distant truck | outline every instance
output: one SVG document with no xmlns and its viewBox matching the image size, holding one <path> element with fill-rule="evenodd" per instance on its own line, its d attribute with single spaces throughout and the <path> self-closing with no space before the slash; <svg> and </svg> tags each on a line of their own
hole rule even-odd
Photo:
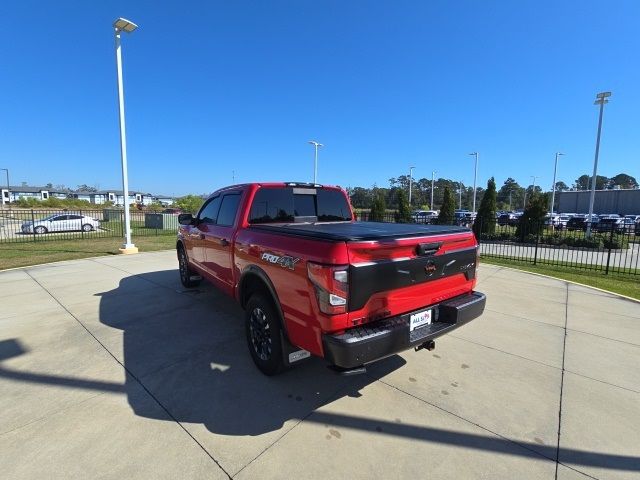
<svg viewBox="0 0 640 480">
<path fill-rule="evenodd" d="M 252 183 L 223 188 L 212 194 L 196 214 L 180 214 L 177 244 L 180 278 L 184 287 L 194 287 L 204 278 L 238 301 L 243 308 L 247 343 L 255 365 L 266 375 L 273 375 L 312 355 L 326 359 L 331 367 L 343 373 L 362 372 L 366 364 L 413 347 L 417 350 L 434 348 L 434 339 L 459 327 L 481 315 L 485 306 L 485 294 L 474 291 L 478 261 L 478 245 L 472 232 L 467 228 L 452 226 L 356 222 L 345 191 L 337 187 L 300 183 Z"/>
</svg>

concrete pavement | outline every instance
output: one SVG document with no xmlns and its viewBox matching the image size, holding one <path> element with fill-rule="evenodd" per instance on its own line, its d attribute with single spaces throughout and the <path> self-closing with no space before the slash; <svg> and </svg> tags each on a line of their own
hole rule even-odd
<svg viewBox="0 0 640 480">
<path fill-rule="evenodd" d="M 246 347 L 240 308 L 207 284 L 189 292 L 180 286 L 174 252 L 157 252 L 128 257 L 102 257 L 0 272 L 0 464 L 3 478 L 379 478 L 519 478 L 524 479 L 639 478 L 640 467 L 640 304 L 592 289 L 498 267 L 482 265 L 478 289 L 489 295 L 485 316 L 437 341 L 435 352 L 406 352 L 370 366 L 365 376 L 340 378 L 326 369 L 323 362 L 315 358 L 276 378 L 265 378 L 254 368 Z"/>
</svg>

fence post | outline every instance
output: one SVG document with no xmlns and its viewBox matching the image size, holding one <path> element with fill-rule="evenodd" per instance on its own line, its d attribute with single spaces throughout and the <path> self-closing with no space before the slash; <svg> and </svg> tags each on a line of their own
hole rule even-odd
<svg viewBox="0 0 640 480">
<path fill-rule="evenodd" d="M 534 260 L 533 264 L 536 265 L 537 263 L 537 259 L 538 247 L 540 236 L 540 226 L 536 224 L 537 225 L 533 228 L 536 228 L 536 238 L 534 256 Z"/>
<path fill-rule="evenodd" d="M 84 236 L 83 222 L 83 218 L 80 219 L 81 235 L 82 239 L 84 239 L 85 234 Z M 79 211 L 78 215 L 82 217 L 82 210 L 79 210 Z"/>
<path fill-rule="evenodd" d="M 612 246 L 613 241 L 614 229 L 614 224 L 612 221 L 611 225 L 611 229 L 608 248 L 607 264 L 606 265 L 605 274 L 608 275 L 609 271 L 610 262 Z"/>
<path fill-rule="evenodd" d="M 34 243 L 36 241 L 35 222 L 35 218 L 33 209 L 31 209 L 32 225 L 32 233 Z"/>
</svg>

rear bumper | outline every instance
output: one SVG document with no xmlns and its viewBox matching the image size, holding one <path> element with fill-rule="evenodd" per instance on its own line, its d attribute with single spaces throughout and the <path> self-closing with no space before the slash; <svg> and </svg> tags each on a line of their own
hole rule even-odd
<svg viewBox="0 0 640 480">
<path fill-rule="evenodd" d="M 381 320 L 359 327 L 355 327 L 337 335 L 323 334 L 324 356 L 326 360 L 342 368 L 353 368 L 417 346 L 447 333 L 465 324 L 481 315 L 485 309 L 486 296 L 478 292 L 473 292 L 446 301 L 431 307 L 433 311 L 431 324 L 419 327 L 410 332 L 409 319 L 411 314 L 424 310 L 424 308 L 402 315 Z"/>
</svg>

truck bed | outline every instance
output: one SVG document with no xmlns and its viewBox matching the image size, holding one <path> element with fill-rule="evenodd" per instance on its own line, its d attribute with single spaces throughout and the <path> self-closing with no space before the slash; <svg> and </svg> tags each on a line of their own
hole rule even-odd
<svg viewBox="0 0 640 480">
<path fill-rule="evenodd" d="M 311 238 L 318 240 L 351 242 L 356 241 L 371 241 L 392 239 L 429 236 L 436 235 L 469 232 L 469 228 L 456 226 L 407 224 L 374 222 L 365 222 L 353 221 L 351 222 L 291 223 L 287 224 L 252 225 L 249 229 L 261 230 L 274 233 Z"/>
</svg>

